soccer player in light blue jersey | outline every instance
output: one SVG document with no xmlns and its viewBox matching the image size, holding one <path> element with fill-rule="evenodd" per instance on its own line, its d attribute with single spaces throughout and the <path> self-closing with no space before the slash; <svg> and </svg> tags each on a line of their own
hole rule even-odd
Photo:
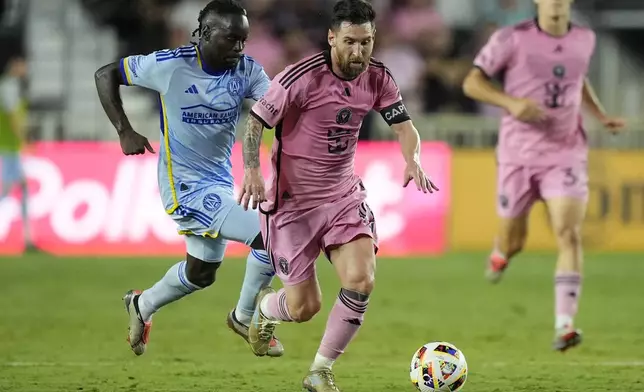
<svg viewBox="0 0 644 392">
<path fill-rule="evenodd" d="M 148 55 L 130 56 L 98 69 L 95 76 L 99 96 L 104 109 L 118 133 L 124 155 L 135 155 L 155 152 L 146 138 L 133 130 L 124 111 L 119 91 L 120 85 L 144 87 L 159 92 L 161 111 L 160 115 L 161 135 L 158 169 L 159 188 L 165 210 L 177 223 L 179 233 L 185 236 L 187 255 L 185 260 L 173 265 L 162 279 L 145 291 L 131 290 L 123 297 L 129 316 L 128 342 L 136 355 L 144 354 L 148 342 L 153 314 L 162 307 L 187 295 L 211 285 L 222 262 L 228 239 L 244 243 L 252 248 L 247 260 L 246 272 L 238 305 L 228 316 L 227 323 L 232 330 L 248 341 L 248 326 L 254 311 L 254 300 L 259 290 L 269 285 L 274 275 L 274 270 L 263 244 L 257 214 L 239 207 L 234 199 L 231 154 L 243 101 L 248 98 L 257 101 L 267 91 L 269 80 L 261 65 L 242 53 L 249 31 L 249 23 L 244 9 L 237 0 L 213 0 L 199 13 L 198 43 L 173 50 L 161 50 Z M 283 355 L 283 345 L 273 337 L 269 356 Z"/>
</svg>

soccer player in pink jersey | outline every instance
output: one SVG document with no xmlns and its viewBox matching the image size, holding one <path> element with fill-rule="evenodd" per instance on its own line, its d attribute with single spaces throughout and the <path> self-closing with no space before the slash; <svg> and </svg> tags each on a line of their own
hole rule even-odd
<svg viewBox="0 0 644 392">
<path fill-rule="evenodd" d="M 249 332 L 251 347 L 256 355 L 264 356 L 277 322 L 306 322 L 320 311 L 321 294 L 316 275 L 315 263 L 322 249 L 335 268 L 342 288 L 331 312 L 320 347 L 308 374 L 303 381 L 303 389 L 310 391 L 338 391 L 331 368 L 336 359 L 342 354 L 360 327 L 374 286 L 377 240 L 374 218 L 366 202 L 366 190 L 353 168 L 360 124 L 371 109 L 377 110 L 398 136 L 406 164 L 402 186 L 413 181 L 419 192 L 431 193 L 438 190 L 421 168 L 419 135 L 412 123 L 390 72 L 383 64 L 371 58 L 375 29 L 375 12 L 370 4 L 361 0 L 341 0 L 335 4 L 328 39 L 330 50 L 308 57 L 288 67 L 274 78 L 265 96 L 251 109 L 243 144 L 245 173 L 239 201 L 246 209 L 252 198 L 252 208 L 260 207 L 262 232 L 269 255 L 285 287 L 277 292 L 269 287 L 259 293 Z M 262 128 L 275 128 L 275 142 L 272 149 L 272 175 L 266 190 L 259 162 Z"/>
<path fill-rule="evenodd" d="M 587 157 L 588 153 L 587 137 L 582 126 L 581 113 L 582 106 L 586 106 L 609 131 L 616 132 L 624 126 L 624 121 L 607 115 L 598 100 L 586 76 L 595 45 L 595 35 L 590 29 L 571 24 L 570 17 L 572 0 L 535 0 L 538 15 L 536 19 L 498 30 L 476 57 L 473 69 L 464 82 L 464 91 L 471 98 L 503 108 L 506 112 L 502 119 L 497 152 L 498 171 L 497 175 L 498 211 L 501 221 L 495 247 L 489 259 L 487 274 L 492 283 L 499 281 L 511 258 L 521 251 L 526 241 L 528 214 L 534 202 L 540 199 L 545 201 L 559 248 L 555 278 L 555 350 L 565 351 L 581 342 L 581 332 L 573 327 L 573 320 L 577 312 L 582 278 L 582 248 L 580 232 L 586 209 L 588 194 Z M 503 90 L 497 89 L 490 79 L 502 75 Z"/>
</svg>

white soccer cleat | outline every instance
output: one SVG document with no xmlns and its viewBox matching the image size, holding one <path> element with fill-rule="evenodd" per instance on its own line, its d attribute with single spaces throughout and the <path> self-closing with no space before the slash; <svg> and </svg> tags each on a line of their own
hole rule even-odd
<svg viewBox="0 0 644 392">
<path fill-rule="evenodd" d="M 249 327 L 238 321 L 235 315 L 235 308 L 227 315 L 227 324 L 229 328 L 238 335 L 242 337 L 248 344 L 249 341 Z M 284 348 L 282 344 L 276 336 L 273 336 L 268 349 L 266 355 L 270 357 L 281 357 L 284 353 Z"/>
<path fill-rule="evenodd" d="M 142 292 L 138 290 L 131 290 L 127 292 L 123 298 L 129 317 L 128 335 L 127 339 L 133 352 L 138 356 L 142 355 L 146 349 L 152 324 L 152 321 L 144 322 L 139 310 L 138 299 Z"/>
</svg>

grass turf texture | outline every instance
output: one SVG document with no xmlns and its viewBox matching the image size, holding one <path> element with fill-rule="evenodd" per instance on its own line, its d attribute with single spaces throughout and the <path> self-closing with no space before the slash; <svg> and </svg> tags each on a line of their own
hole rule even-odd
<svg viewBox="0 0 644 392">
<path fill-rule="evenodd" d="M 414 391 L 407 374 L 412 353 L 426 341 L 449 340 L 463 350 L 471 371 L 464 391 L 644 391 L 644 321 L 642 299 L 643 259 L 637 255 L 588 255 L 578 326 L 585 331 L 585 343 L 566 354 L 552 352 L 553 255 L 526 254 L 517 259 L 499 286 L 490 286 L 483 278 L 483 254 L 452 254 L 436 259 L 379 259 L 377 284 L 364 324 L 357 338 L 335 366 L 338 385 L 349 392 Z M 267 391 L 301 391 L 300 383 L 318 346 L 328 314 L 339 288 L 329 264 L 319 261 L 319 272 L 325 297 L 324 309 L 312 322 L 300 325 L 279 325 L 277 332 L 287 349 L 285 357 L 274 359 L 253 357 L 248 347 L 225 327 L 226 314 L 236 303 L 245 264 L 244 260 L 227 260 L 214 286 L 163 309 L 155 316 L 150 345 L 144 357 L 135 357 L 126 342 L 127 317 L 120 298 L 128 288 L 149 288 L 174 261 L 153 259 L 58 259 L 45 256 L 31 256 L 15 259 L 0 259 L 0 312 L 0 391 Z"/>
</svg>

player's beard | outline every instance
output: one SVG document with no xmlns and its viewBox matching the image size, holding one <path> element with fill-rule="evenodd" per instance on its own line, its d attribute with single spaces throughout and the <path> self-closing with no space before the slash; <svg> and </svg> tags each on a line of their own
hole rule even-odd
<svg viewBox="0 0 644 392">
<path fill-rule="evenodd" d="M 367 69 L 367 65 L 366 60 L 355 57 L 350 56 L 340 63 L 340 68 L 342 72 L 346 77 L 350 78 L 354 78 L 358 76 Z"/>
</svg>

